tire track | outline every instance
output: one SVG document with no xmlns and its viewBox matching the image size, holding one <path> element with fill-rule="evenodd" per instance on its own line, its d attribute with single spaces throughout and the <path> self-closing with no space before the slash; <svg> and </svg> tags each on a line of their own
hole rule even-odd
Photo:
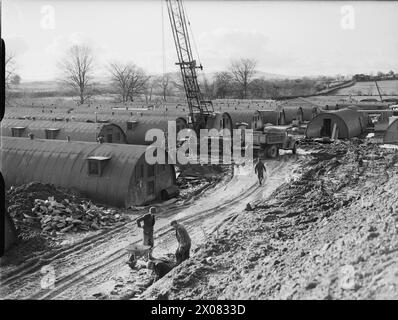
<svg viewBox="0 0 398 320">
<path fill-rule="evenodd" d="M 132 226 L 136 223 L 136 219 L 127 223 L 94 236 L 87 241 L 75 244 L 65 249 L 61 249 L 38 258 L 15 271 L 9 273 L 2 282 L 2 286 L 13 284 L 13 281 L 17 280 L 22 283 L 29 283 L 29 276 L 34 277 L 40 276 L 37 273 L 43 265 L 56 262 L 57 265 L 62 265 L 62 263 L 72 261 L 78 261 L 78 256 L 84 252 L 104 244 L 116 234 L 121 234 L 124 230 L 131 234 Z M 91 280 L 104 269 L 108 269 L 113 264 L 117 263 L 126 257 L 125 246 L 112 252 L 103 254 L 93 261 L 69 273 L 64 275 L 56 280 L 54 289 L 42 289 L 28 296 L 27 299 L 52 299 L 57 297 L 71 288 L 85 283 L 86 281 Z M 196 211 L 191 215 L 179 218 L 179 220 L 188 226 L 194 225 L 204 220 L 213 215 L 216 215 L 237 204 L 249 197 L 257 197 L 262 190 L 257 188 L 257 180 L 250 187 L 233 199 L 230 198 L 222 199 L 222 203 L 207 209 Z M 188 201 L 181 205 L 167 209 L 165 218 L 178 213 L 192 206 L 192 202 Z M 156 239 L 162 238 L 172 230 L 167 223 L 155 232 Z M 275 174 L 281 167 L 286 166 L 286 158 L 276 164 L 270 171 L 269 177 Z M 226 189 L 233 178 L 227 180 L 225 185 L 220 186 L 219 193 L 222 188 Z M 143 240 L 138 240 L 131 243 L 139 243 Z M 201 192 L 201 197 L 205 194 Z"/>
<path fill-rule="evenodd" d="M 115 262 L 120 259 L 125 259 L 126 255 L 125 249 L 124 247 L 108 255 L 102 256 L 101 260 L 90 265 L 79 269 L 57 280 L 55 284 L 56 289 L 44 292 L 41 291 L 28 297 L 28 299 L 52 299 L 66 291 L 69 288 L 79 283 L 83 282 L 94 273 L 104 267 Z M 198 212 L 192 217 L 181 218 L 180 221 L 187 225 L 193 224 L 228 207 L 239 202 L 250 194 L 257 188 L 256 183 L 253 186 L 234 200 L 200 212 Z M 158 239 L 171 231 L 171 228 L 168 224 L 158 229 L 155 233 L 156 237 L 155 239 Z M 141 239 L 132 243 L 141 243 Z"/>
<path fill-rule="evenodd" d="M 72 287 L 94 278 L 96 273 L 105 267 L 117 262 L 121 259 L 125 259 L 125 249 L 124 247 L 104 256 L 102 256 L 100 260 L 73 272 L 59 279 L 55 283 L 55 289 L 42 292 L 42 290 L 28 297 L 28 299 L 54 299 Z M 203 220 L 212 215 L 217 214 L 249 197 L 257 197 L 263 190 L 257 186 L 257 181 L 255 181 L 248 189 L 233 200 L 227 199 L 222 204 L 197 212 L 192 216 L 184 217 L 178 220 L 186 225 L 189 226 Z M 155 232 L 156 239 L 158 239 L 169 233 L 172 229 L 169 225 L 165 225 Z M 286 165 L 286 161 L 278 162 L 277 166 L 271 170 L 271 176 L 282 167 Z M 143 240 L 139 240 L 132 243 L 139 243 Z"/>
</svg>

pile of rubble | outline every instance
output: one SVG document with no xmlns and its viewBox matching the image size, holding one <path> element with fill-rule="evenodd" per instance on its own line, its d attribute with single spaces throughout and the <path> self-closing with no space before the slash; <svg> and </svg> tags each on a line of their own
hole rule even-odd
<svg viewBox="0 0 398 320">
<path fill-rule="evenodd" d="M 176 183 L 180 191 L 180 199 L 188 199 L 200 193 L 211 186 L 220 181 L 231 169 L 227 166 L 223 166 L 217 165 L 209 166 L 195 165 L 190 164 L 178 167 L 179 173 Z"/>
<path fill-rule="evenodd" d="M 55 185 L 34 182 L 14 188 L 7 191 L 6 198 L 8 210 L 16 226 L 20 233 L 22 239 L 29 238 L 35 232 L 54 235 L 58 232 L 63 232 L 61 233 L 95 230 L 107 227 L 121 220 L 121 215 L 115 210 L 102 207 L 96 205 L 84 198 L 76 192 L 53 186 Z"/>
<path fill-rule="evenodd" d="M 40 225 L 43 232 L 59 231 L 60 232 L 97 230 L 104 227 L 109 226 L 120 220 L 121 216 L 113 209 L 105 209 L 101 207 L 98 207 L 90 202 L 82 201 L 82 203 L 74 203 L 65 198 L 62 202 L 55 201 L 53 197 L 49 197 L 48 200 L 35 199 L 35 205 L 32 209 L 33 216 L 24 215 L 25 219 L 28 219 L 40 222 Z"/>
</svg>

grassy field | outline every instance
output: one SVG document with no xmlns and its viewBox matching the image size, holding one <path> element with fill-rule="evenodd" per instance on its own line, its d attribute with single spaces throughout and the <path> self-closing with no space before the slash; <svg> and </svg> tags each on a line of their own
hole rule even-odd
<svg viewBox="0 0 398 320">
<path fill-rule="evenodd" d="M 374 95 L 378 96 L 377 88 L 376 87 L 375 82 L 371 81 L 372 82 L 358 82 L 354 85 L 350 87 L 343 88 L 334 93 L 336 95 L 360 95 L 358 96 L 367 95 Z M 384 81 L 379 81 L 377 82 L 380 89 L 382 95 L 398 95 L 398 80 L 386 80 Z"/>
</svg>

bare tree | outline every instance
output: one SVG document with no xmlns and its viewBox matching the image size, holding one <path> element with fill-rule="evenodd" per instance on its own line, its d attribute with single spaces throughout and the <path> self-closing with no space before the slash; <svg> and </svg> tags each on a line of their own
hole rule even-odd
<svg viewBox="0 0 398 320">
<path fill-rule="evenodd" d="M 176 72 L 170 77 L 172 77 L 171 82 L 174 89 L 176 89 L 177 93 L 180 95 L 184 95 L 185 97 L 185 89 L 184 84 L 181 73 L 180 72 Z"/>
<path fill-rule="evenodd" d="M 230 70 L 233 76 L 234 80 L 237 84 L 239 88 L 241 95 L 240 93 L 241 98 L 246 99 L 247 97 L 248 89 L 253 77 L 256 72 L 255 69 L 256 65 L 256 61 L 251 59 L 240 59 L 232 62 L 231 65 Z"/>
<path fill-rule="evenodd" d="M 92 51 L 90 47 L 83 45 L 73 45 L 68 51 L 64 59 L 58 63 L 58 68 L 63 72 L 63 81 L 68 85 L 78 92 L 79 98 L 79 103 L 82 104 L 86 102 L 91 96 L 92 92 L 92 88 L 93 68 L 94 70 L 93 61 L 94 59 Z"/>
<path fill-rule="evenodd" d="M 155 77 L 151 76 L 150 77 L 148 81 L 144 91 L 145 91 L 145 95 L 146 103 L 152 101 L 152 97 L 154 92 L 154 90 L 157 86 L 158 85 L 157 80 Z"/>
<path fill-rule="evenodd" d="M 10 86 L 12 77 L 15 75 L 15 55 L 12 53 L 6 53 L 5 62 L 5 80 L 6 88 L 9 88 Z"/>
<path fill-rule="evenodd" d="M 141 94 L 145 93 L 150 76 L 147 75 L 143 69 L 138 67 L 132 63 L 128 63 L 124 64 L 115 62 L 110 64 L 110 68 L 111 76 L 112 80 L 122 99 L 122 102 L 133 101 L 135 96 Z"/>
<path fill-rule="evenodd" d="M 124 65 L 114 62 L 109 64 L 109 70 L 111 74 L 112 81 L 121 97 L 122 101 L 123 102 L 127 102 L 128 97 L 129 83 L 131 75 L 131 71 L 128 65 Z"/>
<path fill-rule="evenodd" d="M 231 89 L 233 80 L 233 77 L 231 73 L 224 71 L 222 72 L 217 72 L 215 75 L 215 94 L 217 98 L 219 98 L 223 99 L 227 96 Z"/>
<path fill-rule="evenodd" d="M 16 73 L 16 67 L 15 56 L 12 52 L 10 53 L 6 53 L 5 62 L 5 90 L 6 88 L 5 97 L 7 103 L 8 103 L 11 97 L 11 95 L 10 90 L 12 85 L 16 85 L 19 84 L 21 77 L 17 74 Z"/>
<path fill-rule="evenodd" d="M 163 74 L 165 75 L 160 76 L 156 79 L 158 88 L 160 88 L 163 101 L 167 101 L 167 97 L 171 95 L 172 93 L 172 85 L 174 84 L 173 75 L 169 73 Z"/>
<path fill-rule="evenodd" d="M 215 86 L 215 85 L 214 81 L 208 80 L 206 76 L 203 75 L 203 76 L 200 83 L 200 87 L 202 92 L 205 99 L 210 100 L 214 98 Z"/>
<path fill-rule="evenodd" d="M 132 102 L 134 98 L 134 96 L 144 93 L 147 84 L 150 78 L 150 76 L 146 75 L 145 71 L 142 69 L 134 65 L 130 65 L 130 71 L 131 71 L 129 84 L 128 91 L 128 97 Z"/>
</svg>

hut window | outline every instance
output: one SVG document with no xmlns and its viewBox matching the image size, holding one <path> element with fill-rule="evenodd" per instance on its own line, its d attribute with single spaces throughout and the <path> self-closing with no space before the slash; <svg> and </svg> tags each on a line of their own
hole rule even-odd
<svg viewBox="0 0 398 320">
<path fill-rule="evenodd" d="M 147 184 L 147 195 L 151 195 L 154 194 L 154 181 L 149 181 Z"/>
<path fill-rule="evenodd" d="M 116 135 L 116 140 L 119 141 L 121 140 L 121 137 L 120 132 L 117 132 Z"/>
<path fill-rule="evenodd" d="M 91 157 L 87 158 L 88 166 L 88 175 L 93 176 L 101 176 L 104 171 L 106 165 L 111 158 L 109 157 L 93 156 L 95 157 Z"/>
<path fill-rule="evenodd" d="M 59 129 L 45 129 L 45 135 L 46 139 L 56 139 L 58 135 L 59 131 Z"/>
<path fill-rule="evenodd" d="M 153 177 L 155 173 L 155 166 L 153 165 L 148 165 L 147 170 L 147 176 L 149 177 Z"/>
<path fill-rule="evenodd" d="M 138 121 L 134 120 L 135 121 L 128 121 L 127 124 L 127 130 L 133 130 L 134 126 L 138 124 Z"/>
<path fill-rule="evenodd" d="M 112 143 L 112 139 L 113 137 L 112 133 L 109 134 L 108 132 L 107 137 L 107 141 L 108 143 Z"/>
<path fill-rule="evenodd" d="M 88 164 L 89 175 L 99 175 L 100 173 L 99 167 L 99 163 L 96 161 L 89 161 Z"/>
<path fill-rule="evenodd" d="M 13 138 L 14 137 L 22 137 L 23 134 L 25 130 L 25 127 L 14 127 L 12 128 L 11 129 Z"/>
</svg>

